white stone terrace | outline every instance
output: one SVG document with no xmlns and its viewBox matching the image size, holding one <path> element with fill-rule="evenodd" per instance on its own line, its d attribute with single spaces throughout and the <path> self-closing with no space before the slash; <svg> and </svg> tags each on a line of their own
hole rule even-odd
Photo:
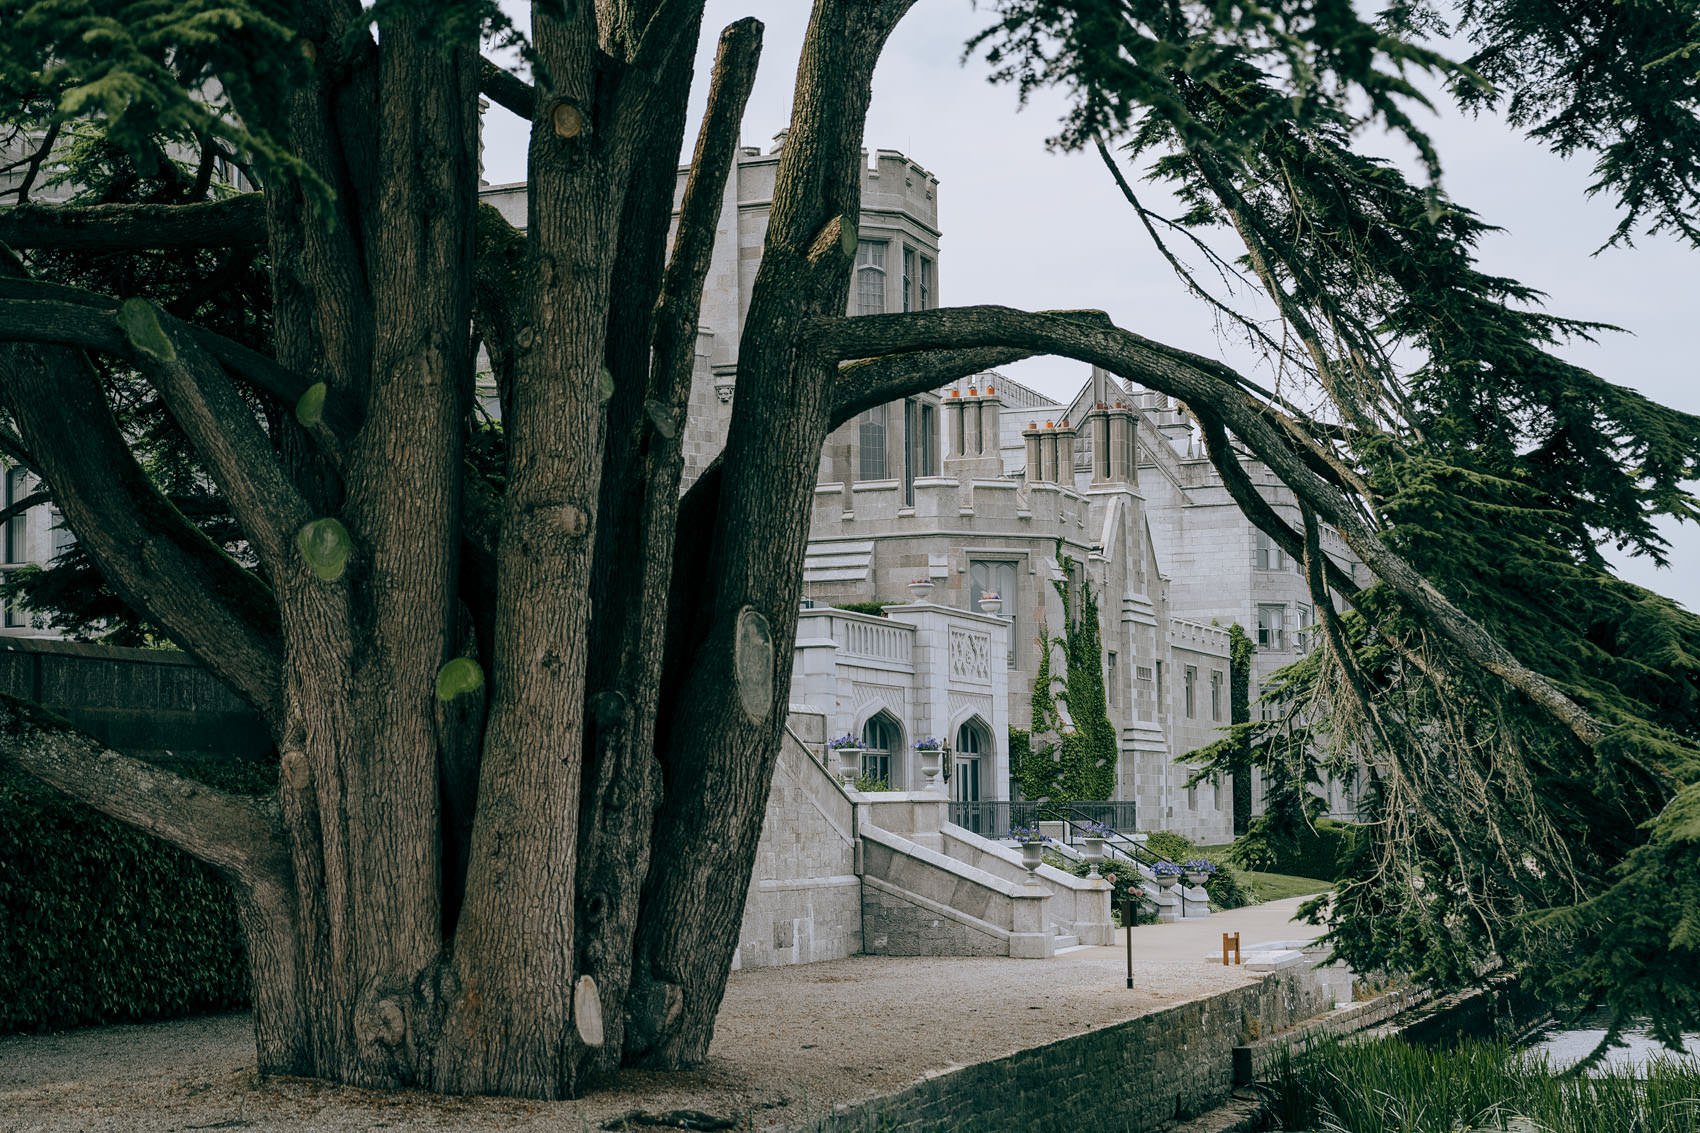
<svg viewBox="0 0 1700 1133">
<path fill-rule="evenodd" d="M 885 607 L 885 617 L 828 608 L 801 611 L 793 662 L 792 700 L 825 715 L 829 736 L 863 736 L 870 720 L 877 716 L 896 731 L 897 742 L 890 750 L 891 787 L 914 790 L 926 784 L 922 761 L 913 748 L 918 740 L 934 736 L 960 750 L 957 739 L 966 724 L 976 731 L 984 745 L 978 754 L 957 750 L 957 759 L 975 755 L 983 761 L 977 771 L 983 799 L 1003 799 L 1008 781 L 1008 621 L 1001 617 L 921 602 Z"/>
</svg>

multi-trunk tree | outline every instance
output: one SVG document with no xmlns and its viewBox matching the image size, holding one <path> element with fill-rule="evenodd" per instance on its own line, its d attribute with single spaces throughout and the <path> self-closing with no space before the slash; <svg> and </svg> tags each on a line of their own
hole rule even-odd
<svg viewBox="0 0 1700 1133">
<path fill-rule="evenodd" d="M 257 191 L 208 199 L 206 177 L 170 200 L 0 210 L 0 338 L 0 448 L 36 473 L 116 595 L 251 701 L 282 753 L 275 798 L 232 797 L 104 750 L 19 704 L 6 705 L 1 758 L 218 866 L 237 892 L 252 971 L 260 1068 L 371 1085 L 563 1097 L 619 1065 L 684 1066 L 704 1057 L 727 976 L 755 849 L 784 716 L 813 481 L 825 433 L 863 409 L 1035 352 L 1072 356 L 1185 401 L 1202 423 L 1216 463 L 1247 512 L 1297 556 L 1328 522 L 1377 574 L 1388 602 L 1447 654 L 1434 673 L 1449 704 L 1460 675 L 1547 727 L 1554 745 L 1656 764 L 1691 741 L 1623 731 L 1516 657 L 1409 562 L 1382 500 L 1432 397 L 1472 403 L 1452 327 L 1423 315 L 1449 274 L 1468 267 L 1467 239 L 1343 148 L 1349 106 L 1404 125 L 1397 65 L 1440 65 L 1396 35 L 1369 34 L 1350 10 L 1308 6 L 1000 4 L 1001 54 L 1016 70 L 1066 43 L 1095 137 L 1141 124 L 1200 211 L 1232 219 L 1335 412 L 1309 417 L 1225 365 L 1145 339 L 1092 314 L 978 308 L 844 318 L 859 212 L 861 134 L 881 46 L 914 0 L 816 0 L 797 69 L 792 116 L 743 337 L 728 445 L 716 465 L 681 496 L 681 451 L 699 293 L 761 36 L 754 20 L 725 29 L 676 225 L 671 214 L 702 3 L 680 0 L 556 0 L 533 7 L 527 81 L 480 58 L 480 35 L 507 27 L 494 6 L 438 2 L 157 5 L 0 2 L 0 80 L 33 133 L 32 182 L 61 130 L 80 122 L 151 169 L 184 153 L 235 162 Z M 196 310 L 44 279 L 42 250 L 260 249 L 269 271 L 269 318 L 255 343 L 190 320 Z M 1543 406 L 1572 404 L 1613 430 L 1605 449 L 1642 461 L 1626 488 L 1581 521 L 1616 532 L 1675 506 L 1700 428 L 1582 374 L 1546 367 Z M 167 410 L 242 536 L 226 547 L 195 523 L 113 414 L 116 376 L 142 380 Z M 480 93 L 530 120 L 527 226 L 518 233 L 476 206 L 476 118 Z M 1410 376 L 1352 339 L 1390 306 L 1447 366 Z M 1273 467 L 1306 507 L 1306 531 L 1291 530 L 1263 504 L 1242 468 L 1245 452 Z M 488 350 L 502 410 L 495 439 L 472 415 L 475 344 Z M 1332 186 L 1390 194 L 1320 230 L 1307 223 Z M 1563 450 L 1544 489 L 1591 503 L 1625 478 L 1568 482 Z M 1462 333 L 1502 345 L 1517 339 L 1481 305 Z M 1639 783 L 1635 814 L 1671 794 L 1663 763 Z M 1524 456 L 1516 430 L 1542 422 L 1532 408 L 1501 438 L 1505 460 Z M 1315 586 L 1346 586 L 1311 553 Z M 1140 79 L 1119 101 L 1104 76 Z"/>
</svg>

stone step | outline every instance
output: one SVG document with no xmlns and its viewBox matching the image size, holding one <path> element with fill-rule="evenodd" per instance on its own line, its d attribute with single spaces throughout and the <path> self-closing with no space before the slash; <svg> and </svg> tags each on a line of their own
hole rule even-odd
<svg viewBox="0 0 1700 1133">
<path fill-rule="evenodd" d="M 1059 934 L 1055 936 L 1053 946 L 1055 951 L 1059 952 L 1063 950 L 1079 947 L 1080 943 L 1078 936 L 1074 935 L 1065 935 Z"/>
<path fill-rule="evenodd" d="M 1059 956 L 1072 953 L 1089 950 L 1094 946 L 1076 944 L 1066 947 L 1058 947 L 1053 951 L 1053 956 Z"/>
</svg>

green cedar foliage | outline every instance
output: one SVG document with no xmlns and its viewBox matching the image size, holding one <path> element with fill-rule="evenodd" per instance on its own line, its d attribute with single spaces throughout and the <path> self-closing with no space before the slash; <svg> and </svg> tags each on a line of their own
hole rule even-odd
<svg viewBox="0 0 1700 1133">
<path fill-rule="evenodd" d="M 1099 142 L 1112 146 L 1183 201 L 1179 218 L 1154 214 L 1123 181 L 1131 206 L 1190 287 L 1228 317 L 1283 375 L 1284 398 L 1269 395 L 1299 450 L 1377 524 L 1382 538 L 1452 601 L 1601 722 L 1605 738 L 1586 745 L 1491 674 L 1465 663 L 1438 630 L 1379 585 L 1349 596 L 1354 612 L 1340 618 L 1325 600 L 1320 648 L 1263 687 L 1274 720 L 1234 724 L 1227 740 L 1202 752 L 1213 771 L 1230 771 L 1237 743 L 1250 742 L 1269 786 L 1268 832 L 1297 831 L 1315 820 L 1321 778 L 1359 776 L 1370 824 L 1356 873 L 1331 906 L 1332 943 L 1361 970 L 1388 966 L 1443 983 L 1471 982 L 1485 964 L 1510 963 L 1561 1006 L 1604 1001 L 1621 1017 L 1646 1014 L 1664 1039 L 1700 1021 L 1700 617 L 1611 575 L 1597 547 L 1605 543 L 1664 562 L 1658 519 L 1699 520 L 1700 422 L 1560 359 L 1562 344 L 1610 329 L 1539 310 L 1539 292 L 1479 267 L 1475 249 L 1492 227 L 1444 193 L 1434 152 L 1404 114 L 1424 100 L 1398 77 L 1409 63 L 1446 75 L 1478 106 L 1494 98 L 1470 71 L 1422 54 L 1407 36 L 1440 6 L 1403 3 L 1386 26 L 1362 23 L 1350 5 L 1221 5 L 1005 0 L 984 45 L 1023 88 L 1060 84 L 1075 96 L 1060 143 Z M 1691 239 L 1699 142 L 1692 54 L 1695 4 L 1545 6 L 1493 0 L 1457 6 L 1456 17 L 1484 49 L 1473 62 L 1505 80 L 1511 116 L 1562 151 L 1602 144 L 1599 185 L 1622 196 L 1624 225 L 1674 226 Z M 1380 124 L 1405 136 L 1425 159 L 1426 185 L 1354 147 L 1366 127 Z M 1242 282 L 1264 293 L 1282 320 L 1272 332 L 1236 299 Z M 1232 288 L 1217 295 L 1165 241 L 1201 254 Z M 1221 233 L 1244 246 L 1237 263 L 1209 243 Z"/>
<path fill-rule="evenodd" d="M 1606 192 L 1620 203 L 1623 215 L 1609 243 L 1627 245 L 1638 228 L 1653 234 L 1667 229 L 1700 248 L 1700 42 L 1700 5 L 1693 0 L 1635 0 L 1631 3 L 1554 4 L 1547 0 L 1474 0 L 1470 4 L 1443 7 L 1428 0 L 1400 0 L 1384 12 L 1385 25 L 1394 33 L 1431 32 L 1467 39 L 1472 49 L 1463 62 L 1485 81 L 1460 85 L 1455 93 L 1461 106 L 1473 112 L 1499 111 L 1512 124 L 1561 155 L 1591 154 L 1596 180 L 1589 192 Z"/>
</svg>

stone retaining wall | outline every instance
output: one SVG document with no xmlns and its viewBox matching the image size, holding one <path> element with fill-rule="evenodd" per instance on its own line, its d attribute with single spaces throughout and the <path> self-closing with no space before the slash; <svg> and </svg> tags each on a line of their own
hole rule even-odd
<svg viewBox="0 0 1700 1133">
<path fill-rule="evenodd" d="M 1233 1084 L 1234 1050 L 1258 1034 L 1269 1036 L 1330 1009 L 1328 990 L 1306 969 L 1276 971 L 1255 984 L 1001 1058 L 950 1071 L 897 1093 L 865 1102 L 796 1128 L 798 1133 L 1001 1133 L 1024 1129 L 1091 1129 L 1146 1133 L 1212 1110 L 1229 1097 Z"/>
</svg>

